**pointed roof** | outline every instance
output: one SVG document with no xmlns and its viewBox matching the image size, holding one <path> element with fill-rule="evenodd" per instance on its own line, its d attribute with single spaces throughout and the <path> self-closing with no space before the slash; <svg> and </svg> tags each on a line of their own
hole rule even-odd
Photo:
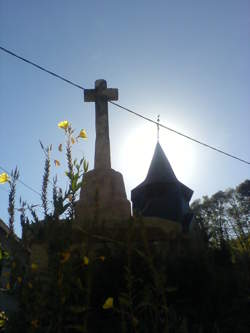
<svg viewBox="0 0 250 333">
<path fill-rule="evenodd" d="M 192 214 L 189 206 L 189 202 L 192 196 L 193 192 L 192 190 L 180 182 L 175 175 L 171 166 L 163 150 L 158 142 L 156 145 L 154 153 L 146 179 L 144 181 L 131 191 L 131 200 L 133 203 L 133 209 L 135 213 L 147 217 L 157 217 L 174 221 L 186 224 L 189 223 L 192 218 Z"/>
<path fill-rule="evenodd" d="M 187 201 L 189 202 L 192 196 L 193 192 L 192 190 L 178 180 L 174 173 L 174 172 L 159 142 L 157 142 L 154 152 L 152 160 L 145 180 L 134 189 L 131 191 L 135 193 L 140 189 L 147 185 L 161 183 L 175 183 L 179 186 L 182 193 Z"/>
<path fill-rule="evenodd" d="M 178 182 L 178 181 L 170 164 L 159 142 L 157 142 L 154 152 L 152 160 L 146 178 L 138 187 L 154 183 L 161 183 Z"/>
</svg>

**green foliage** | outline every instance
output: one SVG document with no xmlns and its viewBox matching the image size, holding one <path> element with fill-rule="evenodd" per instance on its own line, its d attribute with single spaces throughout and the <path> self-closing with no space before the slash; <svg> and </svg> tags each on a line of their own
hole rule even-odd
<svg viewBox="0 0 250 333">
<path fill-rule="evenodd" d="M 75 223 L 69 223 L 57 220 L 37 223 L 29 226 L 29 236 L 26 245 L 30 250 L 30 262 L 21 273 L 16 267 L 13 280 L 22 275 L 22 283 L 17 283 L 20 303 L 20 311 L 11 332 L 86 332 L 90 333 L 115 332 L 180 332 L 213 332 L 248 332 L 248 315 L 249 271 L 250 263 L 237 258 L 234 264 L 223 250 L 203 247 L 198 248 L 194 246 L 193 239 L 185 235 L 168 235 L 164 241 L 156 243 L 148 240 L 148 234 L 139 221 L 122 222 L 122 233 L 117 228 L 105 229 L 85 223 L 85 227 Z M 47 259 L 41 254 L 37 257 L 33 256 L 35 245 L 46 249 Z M 106 309 L 102 306 L 109 297 L 114 300 L 113 306 Z M 10 318 L 9 328 L 13 323 Z"/>
<path fill-rule="evenodd" d="M 82 177 L 84 173 L 88 171 L 88 163 L 85 158 L 79 159 L 81 161 L 73 160 L 72 155 L 72 145 L 76 143 L 77 139 L 74 138 L 74 131 L 71 125 L 67 121 L 67 126 L 63 127 L 66 140 L 65 144 L 66 148 L 66 158 L 68 170 L 65 173 L 68 179 L 68 187 L 64 194 L 62 189 L 57 186 L 57 175 L 53 179 L 53 184 L 50 180 L 52 145 L 45 147 L 40 140 L 40 144 L 45 156 L 44 170 L 41 195 L 42 202 L 42 206 L 44 213 L 44 220 L 56 220 L 62 216 L 66 216 L 70 222 L 75 218 L 75 209 L 76 201 L 79 195 L 79 191 L 82 186 Z M 31 217 L 32 222 L 38 222 L 39 218 L 36 209 L 39 205 L 30 205 L 20 199 L 20 203 L 21 207 L 18 209 L 21 213 L 21 220 L 23 225 L 25 222 L 29 223 L 29 220 L 27 216 L 27 211 Z M 52 200 L 49 200 L 48 186 L 50 182 L 53 186 Z M 48 205 L 49 201 L 53 204 L 53 207 L 50 211 Z M 58 150 L 61 152 L 64 146 L 60 143 Z M 60 162 L 55 159 L 55 165 L 59 167 Z"/>
<path fill-rule="evenodd" d="M 49 177 L 50 173 L 51 163 L 50 157 L 52 149 L 52 145 L 49 145 L 49 146 L 45 148 L 40 140 L 40 144 L 43 151 L 45 155 L 45 161 L 43 178 L 42 187 L 42 193 L 41 197 L 42 201 L 42 205 L 44 212 L 44 217 L 46 218 L 48 215 L 48 198 L 47 200 L 48 192 L 47 194 L 48 189 Z"/>
<path fill-rule="evenodd" d="M 69 186 L 68 190 L 65 195 L 70 201 L 69 210 L 69 217 L 71 220 L 75 218 L 75 209 L 77 193 L 78 193 L 82 186 L 82 179 L 83 173 L 87 171 L 88 169 L 88 164 L 84 158 L 82 158 L 79 162 L 78 164 L 77 159 L 73 161 L 72 166 L 70 166 L 69 171 L 65 173 L 69 180 Z M 70 165 L 71 158 L 68 158 L 68 165 Z M 71 153 L 70 151 L 68 154 L 67 152 L 67 158 Z M 68 142 L 72 142 L 69 139 Z"/>
<path fill-rule="evenodd" d="M 250 180 L 240 184 L 235 190 L 221 191 L 211 197 L 192 203 L 200 235 L 170 234 L 164 237 L 158 232 L 160 240 L 153 240 L 142 220 L 117 221 L 116 227 L 104 227 L 109 221 L 102 225 L 95 221 L 75 221 L 75 207 L 77 196 L 82 185 L 82 174 L 88 170 L 88 164 L 84 158 L 79 161 L 72 159 L 73 130 L 68 123 L 63 127 L 66 137 L 66 156 L 68 169 L 66 173 L 69 183 L 68 189 L 64 193 L 57 185 L 57 177 L 53 181 L 53 208 L 50 213 L 48 206 L 48 186 L 50 171 L 50 154 L 52 147 L 43 148 L 45 155 L 45 162 L 42 192 L 42 202 L 45 218 L 40 222 L 35 210 L 36 206 L 21 201 L 21 218 L 23 230 L 23 236 L 18 249 L 13 250 L 10 292 L 17 296 L 19 301 L 19 311 L 8 317 L 8 323 L 4 323 L 6 332 L 48 332 L 57 333 L 77 332 L 100 333 L 104 332 L 165 333 L 213 333 L 248 332 L 249 324 L 250 266 L 249 243 L 249 214 Z M 14 186 L 11 209 L 14 211 Z M 31 216 L 30 221 L 25 214 L 28 209 Z"/>
<path fill-rule="evenodd" d="M 0 311 L 0 331 L 4 331 L 5 328 L 8 320 L 8 318 L 5 313 L 4 311 Z"/>
<path fill-rule="evenodd" d="M 9 182 L 10 189 L 9 192 L 9 205 L 8 209 L 9 215 L 9 228 L 11 233 L 13 234 L 14 232 L 14 225 L 15 207 L 15 203 L 16 187 L 16 183 L 19 177 L 19 172 L 17 168 L 17 166 L 15 170 L 11 172 L 11 179 Z"/>
<path fill-rule="evenodd" d="M 200 231 L 204 240 L 209 246 L 222 249 L 228 246 L 233 250 L 238 246 L 238 250 L 246 252 L 250 255 L 250 180 L 247 180 L 234 189 L 230 189 L 225 191 L 220 191 L 210 197 L 205 196 L 202 200 L 197 200 L 192 204 L 192 208 L 195 214 L 196 222 L 198 223 Z"/>
</svg>

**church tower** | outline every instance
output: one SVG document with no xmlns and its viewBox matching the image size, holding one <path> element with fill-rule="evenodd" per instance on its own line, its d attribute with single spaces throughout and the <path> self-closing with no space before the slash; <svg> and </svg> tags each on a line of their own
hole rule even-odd
<svg viewBox="0 0 250 333">
<path fill-rule="evenodd" d="M 134 215 L 137 215 L 145 217 L 155 217 L 176 222 L 182 225 L 183 230 L 188 230 L 189 225 L 193 217 L 193 215 L 189 205 L 190 200 L 193 194 L 192 190 L 183 184 L 177 179 L 171 166 L 159 142 L 157 142 L 151 163 L 145 180 L 131 191 L 131 200 L 133 204 L 133 209 Z"/>
</svg>

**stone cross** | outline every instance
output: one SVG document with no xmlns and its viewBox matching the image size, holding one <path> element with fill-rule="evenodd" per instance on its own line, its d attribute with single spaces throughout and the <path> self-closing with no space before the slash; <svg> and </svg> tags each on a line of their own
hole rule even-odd
<svg viewBox="0 0 250 333">
<path fill-rule="evenodd" d="M 95 102 L 96 128 L 95 156 L 94 165 L 94 169 L 111 169 L 110 146 L 109 133 L 108 110 L 108 100 L 118 100 L 118 89 L 107 88 L 107 82 L 101 79 L 95 81 L 95 89 L 84 89 L 84 102 Z"/>
</svg>

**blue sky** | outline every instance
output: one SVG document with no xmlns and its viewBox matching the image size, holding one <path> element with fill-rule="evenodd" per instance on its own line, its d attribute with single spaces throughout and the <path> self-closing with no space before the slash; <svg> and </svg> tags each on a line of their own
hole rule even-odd
<svg viewBox="0 0 250 333">
<path fill-rule="evenodd" d="M 45 0 L 41 1 L 27 0 L 0 0 L 0 45 L 78 83 L 87 88 L 92 88 L 96 79 L 105 78 L 109 86 L 119 89 L 119 103 L 155 120 L 160 113 L 162 123 L 203 141 L 249 160 L 250 86 L 250 4 L 249 0 L 193 1 L 115 1 Z M 88 133 L 89 139 L 74 148 L 74 155 L 79 158 L 83 152 L 93 167 L 95 133 L 94 128 L 94 104 L 84 103 L 81 91 L 0 51 L 0 111 L 1 127 L 0 136 L 1 148 L 0 165 L 8 170 L 19 167 L 22 180 L 40 192 L 43 172 L 43 155 L 38 142 L 39 138 L 45 145 L 53 143 L 53 156 L 62 162 L 61 168 L 51 170 L 53 174 L 58 173 L 60 185 L 65 186 L 64 172 L 66 167 L 56 147 L 63 141 L 63 133 L 57 127 L 58 122 L 65 119 L 69 120 L 77 131 L 84 127 Z M 178 178 L 194 190 L 194 199 L 236 185 L 250 177 L 249 166 L 207 149 L 161 129 L 160 142 Z M 156 141 L 156 127 L 113 106 L 109 107 L 112 167 L 123 173 L 128 196 L 130 199 L 130 190 L 144 180 Z M 0 217 L 7 222 L 7 186 L 2 184 L 0 192 Z M 40 198 L 18 183 L 17 195 L 31 203 L 38 203 Z M 17 222 L 16 230 L 20 235 L 20 228 Z"/>
</svg>

